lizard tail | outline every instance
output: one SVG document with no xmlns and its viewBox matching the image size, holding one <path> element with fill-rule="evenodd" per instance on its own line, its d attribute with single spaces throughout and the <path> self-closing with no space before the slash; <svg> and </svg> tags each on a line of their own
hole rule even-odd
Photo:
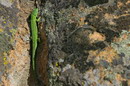
<svg viewBox="0 0 130 86">
<path fill-rule="evenodd" d="M 35 70 L 35 54 L 33 54 L 32 60 L 33 58 L 32 63 L 33 70 Z"/>
</svg>

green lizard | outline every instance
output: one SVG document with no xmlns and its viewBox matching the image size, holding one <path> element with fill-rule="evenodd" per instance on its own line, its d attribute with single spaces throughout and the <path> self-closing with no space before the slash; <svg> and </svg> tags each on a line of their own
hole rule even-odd
<svg viewBox="0 0 130 86">
<path fill-rule="evenodd" d="M 36 67 L 35 62 L 36 62 L 35 59 L 36 52 L 38 39 L 38 31 L 37 24 L 38 18 L 37 20 L 38 12 L 38 8 L 36 8 L 32 11 L 31 16 L 31 27 L 32 41 L 32 66 L 34 71 L 35 69 L 35 65 Z"/>
</svg>

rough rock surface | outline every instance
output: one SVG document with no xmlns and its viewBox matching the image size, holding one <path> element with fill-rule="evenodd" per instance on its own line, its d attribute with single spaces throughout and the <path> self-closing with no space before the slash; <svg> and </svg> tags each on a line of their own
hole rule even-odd
<svg viewBox="0 0 130 86">
<path fill-rule="evenodd" d="M 129 81 L 130 75 L 130 58 L 129 48 L 130 50 L 129 43 L 130 42 L 129 38 L 130 32 L 129 34 L 130 28 L 130 1 L 128 0 L 95 0 L 95 2 L 90 0 L 48 0 L 50 1 L 46 1 L 43 12 L 44 16 L 45 14 L 46 22 L 46 29 L 48 37 L 49 51 L 49 71 L 50 79 L 49 77 L 50 85 L 51 86 L 121 86 L 119 85 L 125 86 L 129 86 L 130 84 L 130 79 Z"/>
<path fill-rule="evenodd" d="M 37 56 L 39 57 L 36 61 L 40 63 L 36 66 L 39 68 L 39 79 L 47 86 L 130 86 L 130 24 L 130 0 L 37 0 L 41 7 L 40 12 L 44 18 L 44 24 L 43 28 L 46 30 L 47 39 L 42 38 L 48 42 L 48 44 L 44 43 L 42 48 L 42 44 L 39 44 Z M 0 54 L 0 86 L 36 86 L 35 83 L 36 83 L 31 72 L 28 70 L 31 69 L 30 62 L 30 31 L 29 26 L 27 22 L 29 15 L 34 6 L 34 2 L 31 0 L 0 0 L 0 47 L 1 45 Z M 45 51 L 43 48 L 49 46 L 49 52 Z M 45 65 L 47 60 L 48 60 L 48 70 Z M 41 34 L 44 30 L 39 30 Z M 45 36 L 42 33 L 40 37 Z M 43 75 L 48 75 L 49 77 L 45 76 Z M 44 57 L 48 57 L 48 59 Z"/>
<path fill-rule="evenodd" d="M 30 47 L 30 34 L 28 25 L 27 20 L 27 19 L 29 15 L 31 10 L 29 11 L 30 7 L 29 9 L 25 9 L 27 8 L 25 7 L 29 5 L 27 3 L 22 4 L 22 3 L 16 0 L 0 0 L 0 48 L 1 46 L 0 53 L 0 86 L 28 86 L 28 81 L 27 81 L 29 76 L 30 62 L 30 57 L 29 53 Z M 31 8 L 31 5 L 30 6 Z"/>
</svg>

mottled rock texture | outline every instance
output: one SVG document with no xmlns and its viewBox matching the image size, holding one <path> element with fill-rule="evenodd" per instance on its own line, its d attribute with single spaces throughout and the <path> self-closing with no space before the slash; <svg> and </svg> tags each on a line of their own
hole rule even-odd
<svg viewBox="0 0 130 86">
<path fill-rule="evenodd" d="M 42 28 L 39 27 L 39 37 L 41 38 L 41 42 L 39 42 L 37 56 L 37 70 L 39 82 L 37 83 L 40 85 L 36 85 L 36 80 L 33 75 L 30 64 L 30 52 L 30 32 L 29 23 L 28 19 L 31 12 L 34 7 L 34 0 L 0 0 L 0 47 L 1 45 L 0 54 L 0 86 L 43 86 L 43 84 L 47 86 L 130 86 L 130 24 L 130 0 L 36 0 L 39 8 L 39 12 L 41 17 L 41 23 L 38 23 L 38 26 L 42 26 Z"/>
<path fill-rule="evenodd" d="M 0 48 L 1 46 L 0 51 L 0 86 L 28 86 L 28 82 L 27 82 L 29 75 L 30 61 L 30 57 L 29 53 L 30 47 L 29 39 L 30 34 L 28 25 L 27 20 L 28 16 L 30 13 L 30 11 L 24 7 L 28 5 L 26 4 L 22 4 L 16 0 L 0 0 Z"/>
<path fill-rule="evenodd" d="M 130 79 L 129 81 L 130 75 L 130 58 L 129 51 L 130 47 L 129 47 L 130 15 L 130 1 L 128 0 L 54 0 L 50 0 L 45 2 L 43 13 L 46 19 L 46 28 L 48 38 L 49 50 L 49 72 L 50 78 L 49 77 L 50 85 L 51 86 L 121 86 L 119 85 L 125 86 L 129 86 L 130 84 Z"/>
</svg>

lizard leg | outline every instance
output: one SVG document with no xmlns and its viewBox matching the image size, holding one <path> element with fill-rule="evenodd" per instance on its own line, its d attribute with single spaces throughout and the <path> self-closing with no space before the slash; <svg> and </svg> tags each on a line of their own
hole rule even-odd
<svg viewBox="0 0 130 86">
<path fill-rule="evenodd" d="M 36 39 L 39 41 L 37 42 L 40 42 L 40 38 Z"/>
<path fill-rule="evenodd" d="M 40 17 L 35 20 L 38 22 L 41 20 L 41 17 Z"/>
</svg>

